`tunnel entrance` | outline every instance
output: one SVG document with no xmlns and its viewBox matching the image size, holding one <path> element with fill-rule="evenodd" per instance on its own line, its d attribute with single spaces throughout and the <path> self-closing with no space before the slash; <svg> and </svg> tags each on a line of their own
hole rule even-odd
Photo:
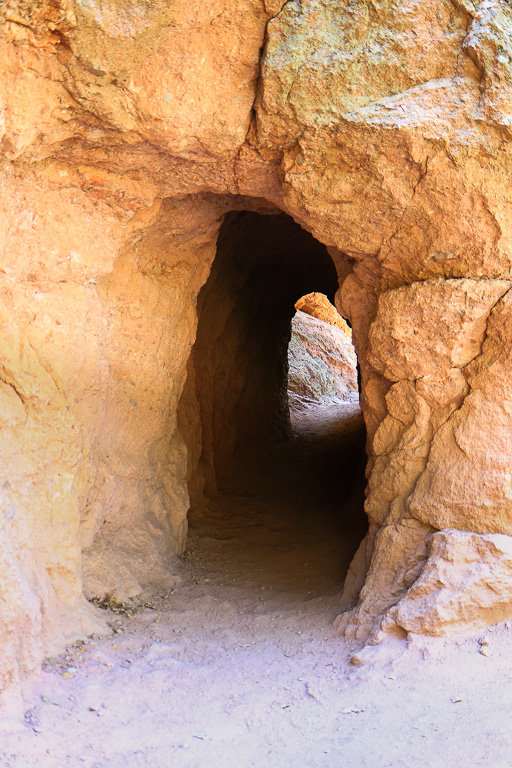
<svg viewBox="0 0 512 768">
<path fill-rule="evenodd" d="M 191 498 L 189 548 L 197 554 L 205 542 L 224 552 L 224 566 L 235 578 L 263 582 L 263 586 L 309 593 L 340 589 L 351 559 L 367 528 L 363 510 L 364 480 L 364 427 L 357 401 L 344 410 L 338 402 L 323 402 L 320 422 L 309 410 L 304 419 L 289 409 L 289 349 L 296 301 L 313 292 L 325 295 L 332 303 L 338 286 L 337 270 L 326 248 L 285 214 L 264 215 L 246 211 L 227 214 L 219 233 L 216 257 L 209 277 L 198 298 L 198 327 L 180 412 L 180 422 L 189 439 L 189 485 Z"/>
<path fill-rule="evenodd" d="M 296 311 L 291 324 L 291 336 L 288 348 L 288 377 L 287 392 L 292 429 L 298 434 L 303 432 L 336 429 L 336 423 L 359 413 L 359 378 L 357 356 L 353 345 L 351 328 L 324 294 L 313 292 L 300 298 L 295 304 Z"/>
</svg>

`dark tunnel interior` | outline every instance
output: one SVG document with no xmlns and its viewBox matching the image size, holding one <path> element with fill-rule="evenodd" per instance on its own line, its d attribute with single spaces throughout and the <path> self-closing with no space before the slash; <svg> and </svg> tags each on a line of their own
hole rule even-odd
<svg viewBox="0 0 512 768">
<path fill-rule="evenodd" d="M 333 303 L 338 284 L 336 267 L 326 248 L 284 213 L 268 215 L 245 211 L 227 214 L 218 236 L 217 253 L 209 278 L 198 296 L 198 325 L 184 398 L 188 411 L 195 406 L 201 433 L 201 446 L 194 466 L 188 468 L 192 509 L 189 516 L 192 535 L 206 525 L 214 536 L 216 523 L 238 499 L 237 520 L 250 519 L 254 525 L 256 500 L 273 499 L 272 528 L 282 514 L 282 535 L 313 540 L 323 535 L 333 542 L 338 536 L 341 548 L 338 565 L 333 564 L 339 583 L 367 527 L 363 507 L 364 496 L 365 434 L 361 414 L 335 422 L 327 433 L 300 435 L 291 430 L 287 397 L 288 347 L 295 302 L 306 293 L 323 292 Z M 212 502 L 217 511 L 212 517 Z"/>
</svg>

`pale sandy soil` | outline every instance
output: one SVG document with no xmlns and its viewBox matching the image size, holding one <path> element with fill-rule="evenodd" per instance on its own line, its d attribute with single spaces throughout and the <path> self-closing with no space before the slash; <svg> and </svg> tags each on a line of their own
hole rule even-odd
<svg viewBox="0 0 512 768">
<path fill-rule="evenodd" d="M 4 723 L 0 733 L 0 766 L 55 768 L 82 766 L 89 768 L 361 768 L 512 767 L 512 631 L 501 625 L 459 641 L 405 642 L 377 648 L 363 667 L 349 663 L 355 648 L 346 644 L 333 630 L 342 575 L 358 537 L 357 526 L 328 516 L 329 502 L 321 498 L 317 508 L 293 473 L 288 479 L 298 493 L 274 494 L 267 487 L 257 496 L 222 499 L 192 516 L 191 544 L 182 568 L 182 581 L 171 593 L 146 596 L 132 617 L 110 613 L 109 622 L 118 632 L 106 638 L 85 638 L 61 657 L 49 660 L 36 686 L 23 724 Z M 307 436 L 295 454 L 300 470 L 307 472 Z M 274 458 L 279 472 L 286 476 L 288 464 L 278 452 Z M 489 645 L 478 644 L 485 633 Z"/>
</svg>

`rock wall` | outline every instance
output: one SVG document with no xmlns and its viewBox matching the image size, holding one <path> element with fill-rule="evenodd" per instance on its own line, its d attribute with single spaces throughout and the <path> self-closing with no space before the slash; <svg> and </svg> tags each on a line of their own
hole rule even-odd
<svg viewBox="0 0 512 768">
<path fill-rule="evenodd" d="M 352 333 L 351 329 L 345 320 L 337 311 L 334 306 L 325 295 L 317 292 L 312 292 L 298 299 L 295 305 L 295 309 L 323 321 L 324 322 L 339 329 L 350 339 L 352 338 Z"/>
<path fill-rule="evenodd" d="M 88 209 L 79 190 L 38 189 L 9 175 L 5 177 L 3 248 L 1 306 L 4 329 L 1 348 L 2 532 L 3 572 L 8 582 L 2 593 L 4 632 L 13 637 L 12 658 L 25 658 L 25 642 L 32 646 L 30 669 L 38 665 L 42 653 L 78 634 L 97 629 L 101 622 L 83 598 L 109 593 L 122 600 L 139 592 L 142 583 L 173 581 L 172 553 L 184 549 L 188 503 L 186 484 L 178 482 L 181 461 L 186 464 L 186 450 L 177 427 L 176 409 L 186 375 L 187 358 L 194 338 L 196 318 L 191 296 L 198 291 L 213 258 L 221 210 L 217 201 L 157 202 L 131 218 L 97 204 Z M 3 686 L 12 679 L 12 661 L 1 654 L 6 663 Z M 23 632 L 17 637 L 15 616 L 23 617 Z M 193 248 L 187 240 L 195 232 Z"/>
<path fill-rule="evenodd" d="M 1 301 L 0 391 L 2 487 L 0 586 L 0 688 L 17 696 L 19 679 L 31 674 L 56 638 L 97 626 L 83 595 L 109 590 L 120 596 L 136 593 L 143 580 L 173 579 L 173 552 L 185 546 L 188 455 L 198 457 L 187 413 L 194 410 L 193 390 L 178 408 L 196 328 L 196 298 L 213 262 L 221 219 L 229 211 L 267 207 L 285 212 L 328 248 L 338 273 L 337 306 L 350 321 L 361 370 L 362 402 L 368 433 L 369 530 L 348 577 L 345 602 L 359 601 L 342 622 L 347 632 L 362 639 L 379 630 L 437 632 L 463 618 L 455 596 L 463 582 L 473 624 L 512 612 L 491 585 L 511 582 L 506 552 L 510 528 L 510 297 L 512 250 L 511 170 L 512 8 L 500 0 L 356 0 L 342 3 L 332 0 L 167 1 L 120 3 L 115 0 L 7 0 L 0 9 Z M 439 589 L 435 574 L 438 560 L 443 559 L 444 618 L 436 624 Z M 473 588 L 484 552 L 489 590 Z"/>
<path fill-rule="evenodd" d="M 359 397 L 356 354 L 351 339 L 351 332 L 345 322 L 345 328 L 341 325 L 342 319 L 339 315 L 333 318 L 336 326 L 301 310 L 297 310 L 291 322 L 291 337 L 288 347 L 288 400 L 291 411 L 299 413 L 315 405 L 334 406 L 344 403 L 358 403 Z M 295 306 L 301 306 L 300 300 Z"/>
</svg>

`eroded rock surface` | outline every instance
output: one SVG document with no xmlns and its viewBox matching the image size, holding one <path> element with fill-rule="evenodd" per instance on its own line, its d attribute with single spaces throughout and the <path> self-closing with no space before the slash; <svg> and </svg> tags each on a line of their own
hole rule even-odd
<svg viewBox="0 0 512 768">
<path fill-rule="evenodd" d="M 296 310 L 303 312 L 343 331 L 348 338 L 352 338 L 352 332 L 346 321 L 341 316 L 325 295 L 317 292 L 312 292 L 300 298 L 295 305 Z"/>
<path fill-rule="evenodd" d="M 476 534 L 448 528 L 430 535 L 428 543 L 428 558 L 420 576 L 397 604 L 388 613 L 381 625 L 386 632 L 399 628 L 411 633 L 439 635 L 471 630 L 482 625 L 482 620 L 489 624 L 497 623 L 510 616 L 512 559 L 512 537 L 498 534 Z"/>
<path fill-rule="evenodd" d="M 358 402 L 359 396 L 357 376 L 357 359 L 351 338 L 347 331 L 298 309 L 291 323 L 291 337 L 288 348 L 288 395 L 290 410 L 299 411 L 314 405 L 323 405 Z"/>
<path fill-rule="evenodd" d="M 185 547 L 189 485 L 202 486 L 192 470 L 200 460 L 198 400 L 184 382 L 197 374 L 188 363 L 197 326 L 196 299 L 215 257 L 218 231 L 227 212 L 249 210 L 268 215 L 284 211 L 328 248 L 338 275 L 337 306 L 350 321 L 361 371 L 361 403 L 368 431 L 368 514 L 371 526 L 347 580 L 346 603 L 360 601 L 343 620 L 347 632 L 364 639 L 394 606 L 415 606 L 397 609 L 398 625 L 409 631 L 436 632 L 436 614 L 425 596 L 433 584 L 430 541 L 443 541 L 445 528 L 465 532 L 457 551 L 476 546 L 473 536 L 512 536 L 510 497 L 510 287 L 512 283 L 511 138 L 510 134 L 512 7 L 499 0 L 436 0 L 377 2 L 289 1 L 119 3 L 115 0 L 6 1 L 0 10 L 1 300 L 0 389 L 2 496 L 0 583 L 1 688 L 16 695 L 19 680 L 33 672 L 55 637 L 97 626 L 83 594 L 133 595 L 147 582 L 173 581 L 174 555 Z M 478 560 L 446 559 L 445 584 L 457 584 L 459 563 L 466 574 Z M 471 620 L 484 623 L 493 613 L 491 591 Z M 496 593 L 496 610 L 505 616 L 509 605 Z M 496 548 L 496 561 L 507 562 L 506 545 Z M 468 606 L 476 576 L 465 578 Z M 243 376 L 234 389 L 244 393 Z"/>
</svg>

